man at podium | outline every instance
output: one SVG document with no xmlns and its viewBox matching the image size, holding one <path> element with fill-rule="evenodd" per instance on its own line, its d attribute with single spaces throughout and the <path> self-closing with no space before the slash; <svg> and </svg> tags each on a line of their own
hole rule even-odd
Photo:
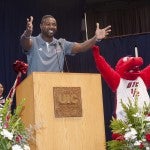
<svg viewBox="0 0 150 150">
<path fill-rule="evenodd" d="M 99 23 L 96 24 L 96 28 L 95 35 L 90 39 L 82 43 L 72 42 L 66 40 L 61 38 L 57 40 L 54 36 L 57 30 L 57 22 L 55 18 L 50 15 L 46 15 L 42 17 L 40 25 L 41 33 L 37 36 L 32 36 L 33 26 L 33 17 L 27 18 L 26 30 L 24 32 L 21 37 L 20 42 L 21 40 L 21 45 L 24 51 L 27 56 L 28 65 L 29 65 L 28 71 L 28 75 L 33 72 L 37 72 L 39 71 L 43 72 L 47 71 L 54 72 L 59 72 L 63 71 L 63 67 L 64 63 L 65 55 L 71 55 L 75 54 L 79 52 L 83 52 L 91 48 L 96 42 L 96 41 L 104 39 L 109 33 L 111 30 L 111 26 L 108 26 L 102 29 L 99 28 Z"/>
</svg>

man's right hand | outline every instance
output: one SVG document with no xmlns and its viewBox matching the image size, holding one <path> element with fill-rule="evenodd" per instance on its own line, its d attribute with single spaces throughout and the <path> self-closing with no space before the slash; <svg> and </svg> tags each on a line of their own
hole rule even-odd
<svg viewBox="0 0 150 150">
<path fill-rule="evenodd" d="M 27 21 L 26 30 L 25 33 L 26 31 L 26 36 L 31 36 L 32 35 L 33 27 L 33 16 L 30 16 L 30 18 L 27 18 Z"/>
<path fill-rule="evenodd" d="M 22 48 L 26 51 L 30 50 L 32 46 L 32 38 L 31 37 L 33 29 L 33 18 L 31 15 L 30 18 L 27 18 L 26 30 L 24 32 L 21 36 L 21 44 Z"/>
</svg>

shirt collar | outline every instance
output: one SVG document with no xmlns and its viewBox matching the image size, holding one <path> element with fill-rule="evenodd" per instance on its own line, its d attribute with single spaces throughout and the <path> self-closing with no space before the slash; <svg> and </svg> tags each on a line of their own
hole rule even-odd
<svg viewBox="0 0 150 150">
<path fill-rule="evenodd" d="M 47 42 L 42 39 L 41 34 L 39 34 L 37 38 L 39 39 L 40 43 L 40 44 L 45 45 Z M 52 42 L 48 43 L 51 45 L 56 45 L 57 41 L 57 39 L 53 37 L 53 38 Z"/>
</svg>

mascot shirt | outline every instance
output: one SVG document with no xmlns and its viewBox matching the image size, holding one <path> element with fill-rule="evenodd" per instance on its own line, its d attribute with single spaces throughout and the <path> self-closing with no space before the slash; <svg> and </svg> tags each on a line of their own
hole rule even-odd
<svg viewBox="0 0 150 150">
<path fill-rule="evenodd" d="M 121 99 L 124 103 L 128 103 L 128 99 L 132 100 L 131 101 L 131 102 L 135 100 L 136 96 L 138 96 L 138 105 L 142 107 L 144 103 L 144 101 L 150 102 L 149 101 L 150 99 L 145 85 L 143 81 L 139 76 L 136 80 L 130 80 L 122 79 L 121 77 L 119 85 L 117 89 L 117 93 L 116 93 L 117 98 L 116 115 L 117 119 L 123 119 L 125 114 L 123 111 L 121 104 Z"/>
</svg>

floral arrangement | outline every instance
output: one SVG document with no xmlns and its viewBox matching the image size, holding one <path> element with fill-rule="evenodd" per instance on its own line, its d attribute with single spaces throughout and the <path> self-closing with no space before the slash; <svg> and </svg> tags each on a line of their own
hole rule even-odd
<svg viewBox="0 0 150 150">
<path fill-rule="evenodd" d="M 5 103 L 5 104 L 0 106 L 0 150 L 30 150 L 30 148 L 28 144 L 29 135 L 27 130 L 24 125 L 24 124 L 21 119 L 20 116 L 21 111 L 24 103 L 24 100 L 22 100 L 21 104 L 17 106 L 12 115 L 11 109 L 11 105 L 12 101 L 11 99 L 7 99 Z"/>
<path fill-rule="evenodd" d="M 108 150 L 150 150 L 150 104 L 144 103 L 144 105 L 142 108 L 139 106 L 138 105 L 138 99 L 134 99 L 136 100 L 132 103 L 130 99 L 128 103 L 129 104 L 123 104 L 125 103 L 121 102 L 123 109 L 125 113 L 125 119 L 121 120 L 122 119 L 117 119 L 113 118 L 111 121 L 110 128 L 111 126 L 112 132 L 112 140 L 107 142 L 107 144 Z"/>
<path fill-rule="evenodd" d="M 22 100 L 21 104 L 17 106 L 13 113 L 11 109 L 11 107 L 13 102 L 13 98 L 16 91 L 16 87 L 19 85 L 21 78 L 22 74 L 26 74 L 28 67 L 28 65 L 22 61 L 16 60 L 13 66 L 14 69 L 17 74 L 16 80 L 15 80 L 14 84 L 10 90 L 6 99 L 6 101 L 4 105 L 1 105 L 0 103 L 0 150 L 30 150 L 30 148 L 28 144 L 28 141 L 31 137 L 31 130 L 25 128 L 25 126 L 21 119 L 20 114 L 22 110 L 23 105 L 25 100 Z"/>
</svg>

